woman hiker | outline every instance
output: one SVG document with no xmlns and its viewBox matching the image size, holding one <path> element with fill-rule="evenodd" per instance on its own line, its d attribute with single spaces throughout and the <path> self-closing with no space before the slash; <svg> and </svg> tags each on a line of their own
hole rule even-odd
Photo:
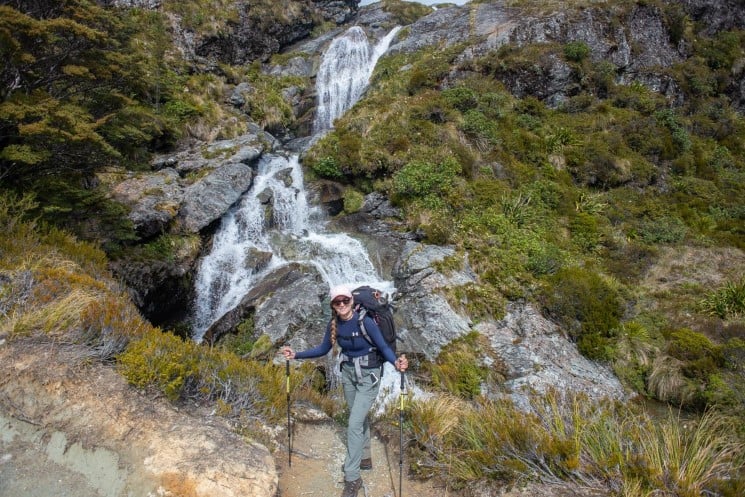
<svg viewBox="0 0 745 497">
<path fill-rule="evenodd" d="M 340 346 L 342 356 L 341 371 L 342 383 L 345 399 L 349 407 L 349 414 L 347 434 L 347 453 L 343 467 L 345 484 L 341 497 L 357 497 L 359 490 L 362 486 L 361 469 L 371 469 L 369 411 L 378 393 L 384 360 L 392 363 L 398 371 L 404 372 L 409 364 L 404 354 L 397 358 L 386 342 L 378 326 L 371 317 L 365 316 L 364 325 L 376 350 L 371 350 L 371 346 L 359 329 L 358 314 L 354 309 L 353 295 L 348 287 L 341 285 L 332 288 L 330 292 L 332 316 L 320 345 L 297 353 L 287 346 L 282 351 L 286 359 L 304 359 L 320 357 L 328 353 L 337 342 Z"/>
</svg>

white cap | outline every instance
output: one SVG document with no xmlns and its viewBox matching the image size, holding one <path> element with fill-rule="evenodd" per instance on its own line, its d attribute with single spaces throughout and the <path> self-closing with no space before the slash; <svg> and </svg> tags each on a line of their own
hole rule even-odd
<svg viewBox="0 0 745 497">
<path fill-rule="evenodd" d="M 332 301 L 339 296 L 345 296 L 351 298 L 353 297 L 351 292 L 349 288 L 345 285 L 338 285 L 330 289 L 329 295 Z"/>
</svg>

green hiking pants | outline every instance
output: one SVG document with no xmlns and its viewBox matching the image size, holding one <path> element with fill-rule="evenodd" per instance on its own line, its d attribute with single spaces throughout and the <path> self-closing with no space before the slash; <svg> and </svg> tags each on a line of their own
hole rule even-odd
<svg viewBox="0 0 745 497">
<path fill-rule="evenodd" d="M 347 433 L 347 453 L 344 464 L 344 481 L 354 481 L 360 478 L 360 462 L 363 457 L 370 457 L 370 430 L 368 413 L 377 396 L 380 386 L 381 368 L 361 368 L 361 378 L 358 378 L 353 365 L 343 362 L 341 371 L 342 383 L 345 399 L 350 411 L 349 415 Z"/>
</svg>

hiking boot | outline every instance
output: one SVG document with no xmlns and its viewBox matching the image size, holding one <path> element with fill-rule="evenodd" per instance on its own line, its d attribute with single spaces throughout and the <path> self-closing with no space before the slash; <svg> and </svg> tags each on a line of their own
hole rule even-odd
<svg viewBox="0 0 745 497">
<path fill-rule="evenodd" d="M 343 491 L 341 497 L 357 497 L 359 491 L 362 486 L 363 482 L 361 478 L 358 478 L 357 480 L 349 482 L 350 481 L 345 481 Z"/>
</svg>

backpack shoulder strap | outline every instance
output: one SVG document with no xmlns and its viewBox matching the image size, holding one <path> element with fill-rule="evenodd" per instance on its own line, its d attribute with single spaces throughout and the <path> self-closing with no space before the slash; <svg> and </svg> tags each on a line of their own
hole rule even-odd
<svg viewBox="0 0 745 497">
<path fill-rule="evenodd" d="M 374 344 L 368 333 L 364 324 L 364 319 L 367 315 L 367 311 L 365 308 L 361 308 L 358 314 L 358 326 L 361 333 L 365 340 L 369 343 L 374 347 Z"/>
</svg>

